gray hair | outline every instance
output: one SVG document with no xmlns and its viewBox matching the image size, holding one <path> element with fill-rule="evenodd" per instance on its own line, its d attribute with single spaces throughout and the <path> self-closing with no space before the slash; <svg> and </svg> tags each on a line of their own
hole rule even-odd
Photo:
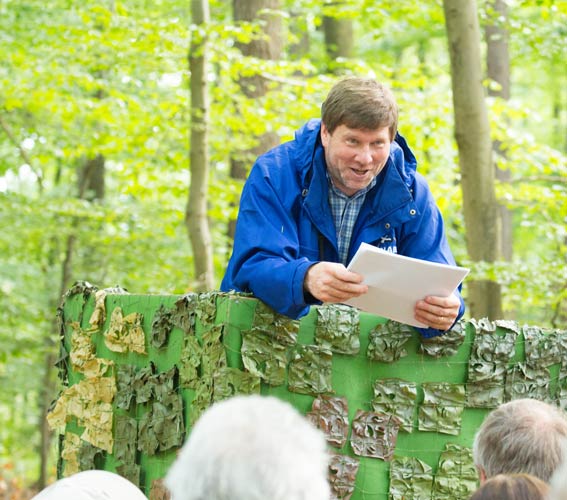
<svg viewBox="0 0 567 500">
<path fill-rule="evenodd" d="M 550 491 L 549 495 L 548 500 L 567 500 L 567 460 L 564 460 L 560 466 L 556 470 L 551 479 L 550 484 Z M 564 451 L 564 457 L 567 457 L 567 447 Z"/>
<path fill-rule="evenodd" d="M 549 491 L 549 485 L 542 480 L 530 474 L 521 473 L 519 474 L 500 474 L 490 478 L 473 493 L 469 500 L 547 500 L 547 495 Z"/>
<path fill-rule="evenodd" d="M 106 500 L 110 499 L 131 500 L 146 500 L 146 497 L 139 488 L 135 486 L 132 482 L 117 474 L 109 471 L 99 470 L 88 470 L 79 472 L 64 478 L 60 479 L 37 494 L 32 500 Z"/>
<path fill-rule="evenodd" d="M 273 397 L 254 396 L 237 396 L 214 404 L 198 420 L 180 454 L 166 476 L 165 483 L 172 494 L 172 500 L 329 500 L 330 490 L 327 478 L 328 470 L 328 458 L 324 435 L 288 403 Z"/>
<path fill-rule="evenodd" d="M 522 473 L 531 474 L 547 482 L 563 460 L 565 441 L 567 437 L 567 415 L 557 407 L 535 399 L 517 399 L 501 405 L 487 416 L 475 436 L 473 447 L 473 457 L 477 468 L 482 469 L 488 479 L 499 474 Z"/>
<path fill-rule="evenodd" d="M 372 130 L 385 127 L 389 128 L 390 140 L 394 140 L 397 131 L 398 117 L 398 108 L 393 94 L 387 87 L 373 79 L 367 78 L 349 77 L 339 81 L 333 87 L 321 107 L 321 119 L 331 135 L 337 126 L 344 125 L 350 128 Z"/>
</svg>

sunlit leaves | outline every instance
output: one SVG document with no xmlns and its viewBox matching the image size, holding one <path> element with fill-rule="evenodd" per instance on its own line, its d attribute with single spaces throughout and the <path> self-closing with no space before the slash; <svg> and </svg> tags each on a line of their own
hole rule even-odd
<svg viewBox="0 0 567 500">
<path fill-rule="evenodd" d="M 0 395 L 0 410 L 14 398 L 14 391 L 25 393 L 20 406 L 35 405 L 46 334 L 51 331 L 60 285 L 62 264 L 70 237 L 75 237 L 72 279 L 85 279 L 102 286 L 121 285 L 137 293 L 182 293 L 193 289 L 191 251 L 184 223 L 189 182 L 189 75 L 187 57 L 192 36 L 207 36 L 210 46 L 208 77 L 211 103 L 209 145 L 211 164 L 208 211 L 213 233 L 215 269 L 220 282 L 230 250 L 225 221 L 234 217 L 242 183 L 229 179 L 230 159 L 244 160 L 250 168 L 255 160 L 246 153 L 264 132 L 274 132 L 285 142 L 307 119 L 319 116 L 321 102 L 337 77 L 320 73 L 326 65 L 320 22 L 323 14 L 351 18 L 356 26 L 356 58 L 339 61 L 342 73 L 373 76 L 393 87 L 400 107 L 399 130 L 407 139 L 445 217 L 447 233 L 458 262 L 466 265 L 458 157 L 453 137 L 452 98 L 441 2 L 347 0 L 343 2 L 287 0 L 283 3 L 284 36 L 296 42 L 304 29 L 311 43 L 307 54 L 285 54 L 278 62 L 242 56 L 237 47 L 264 36 L 261 23 L 233 23 L 230 2 L 210 0 L 212 22 L 205 33 L 192 28 L 188 2 L 179 0 L 82 2 L 70 0 L 3 0 L 0 4 L 0 115 L 14 135 L 13 141 L 0 129 L 0 283 L 0 377 L 19 382 Z M 514 262 L 491 265 L 475 264 L 471 277 L 496 279 L 504 285 L 504 308 L 517 318 L 544 324 L 550 321 L 553 308 L 564 298 L 567 213 L 566 168 L 561 120 L 552 121 L 554 90 L 564 88 L 566 3 L 552 0 L 509 1 L 512 60 L 512 100 L 490 99 L 492 135 L 504 148 L 497 165 L 510 173 L 510 182 L 497 184 L 497 198 L 514 212 Z M 106 199 L 93 204 L 77 198 L 77 173 L 86 159 L 98 154 L 105 156 Z M 253 100 L 241 94 L 240 79 L 259 74 L 270 82 L 268 94 Z M 32 423 L 19 419 L 19 435 L 32 435 Z M 44 191 L 39 191 L 36 173 L 43 173 Z M 28 154 L 31 165 L 26 167 L 21 151 Z M 19 450 L 16 457 L 32 454 L 31 450 Z M 0 461 L 9 452 L 0 450 Z"/>
</svg>

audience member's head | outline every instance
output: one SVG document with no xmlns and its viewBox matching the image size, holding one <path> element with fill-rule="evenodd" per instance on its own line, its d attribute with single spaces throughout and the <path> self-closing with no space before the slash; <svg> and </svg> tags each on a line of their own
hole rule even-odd
<svg viewBox="0 0 567 500">
<path fill-rule="evenodd" d="M 100 470 L 90 470 L 77 473 L 57 481 L 43 490 L 31 499 L 34 500 L 143 500 L 147 500 L 144 494 L 131 482 L 117 474 L 111 472 Z"/>
<path fill-rule="evenodd" d="M 481 482 L 498 474 L 528 473 L 548 482 L 555 470 L 563 461 L 565 440 L 567 436 L 567 418 L 565 413 L 557 407 L 534 399 L 517 399 L 501 405 L 487 416 L 476 434 L 473 447 L 474 460 L 479 472 Z"/>
<path fill-rule="evenodd" d="M 172 495 L 172 500 L 326 500 L 331 496 L 327 479 L 328 467 L 328 458 L 325 439 L 322 433 L 289 404 L 274 397 L 252 396 L 237 396 L 215 404 L 202 415 L 193 428 L 188 440 L 166 476 L 165 483 Z"/>
<path fill-rule="evenodd" d="M 548 496 L 549 500 L 567 500 L 567 448 L 565 454 L 566 459 L 562 463 L 556 470 L 553 475 L 550 483 L 551 485 L 549 497 Z"/>
<path fill-rule="evenodd" d="M 499 474 L 485 481 L 475 493 L 470 498 L 470 500 L 546 500 L 549 489 L 549 485 L 542 480 L 529 474 Z"/>
</svg>

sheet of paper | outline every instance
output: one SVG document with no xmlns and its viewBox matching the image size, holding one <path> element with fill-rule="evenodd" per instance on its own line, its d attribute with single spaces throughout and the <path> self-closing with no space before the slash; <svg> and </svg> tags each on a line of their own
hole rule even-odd
<svg viewBox="0 0 567 500">
<path fill-rule="evenodd" d="M 364 276 L 364 283 L 369 286 L 369 292 L 361 296 L 344 302 L 365 311 L 412 326 L 423 327 L 427 326 L 415 320 L 414 313 L 415 303 L 429 295 L 442 296 L 448 296 L 455 290 L 468 273 L 470 269 L 426 261 L 399 255 L 379 249 L 363 242 L 347 268 Z"/>
</svg>

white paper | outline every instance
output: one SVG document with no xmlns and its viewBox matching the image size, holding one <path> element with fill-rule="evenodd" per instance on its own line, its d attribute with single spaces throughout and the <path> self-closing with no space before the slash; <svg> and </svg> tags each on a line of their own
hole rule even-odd
<svg viewBox="0 0 567 500">
<path fill-rule="evenodd" d="M 385 251 L 363 242 L 347 268 L 362 275 L 365 283 L 369 286 L 369 290 L 366 294 L 349 300 L 345 303 L 371 313 L 412 326 L 423 327 L 428 327 L 414 318 L 415 303 L 429 295 L 447 297 L 456 289 L 468 273 L 469 269 L 412 258 Z"/>
</svg>

